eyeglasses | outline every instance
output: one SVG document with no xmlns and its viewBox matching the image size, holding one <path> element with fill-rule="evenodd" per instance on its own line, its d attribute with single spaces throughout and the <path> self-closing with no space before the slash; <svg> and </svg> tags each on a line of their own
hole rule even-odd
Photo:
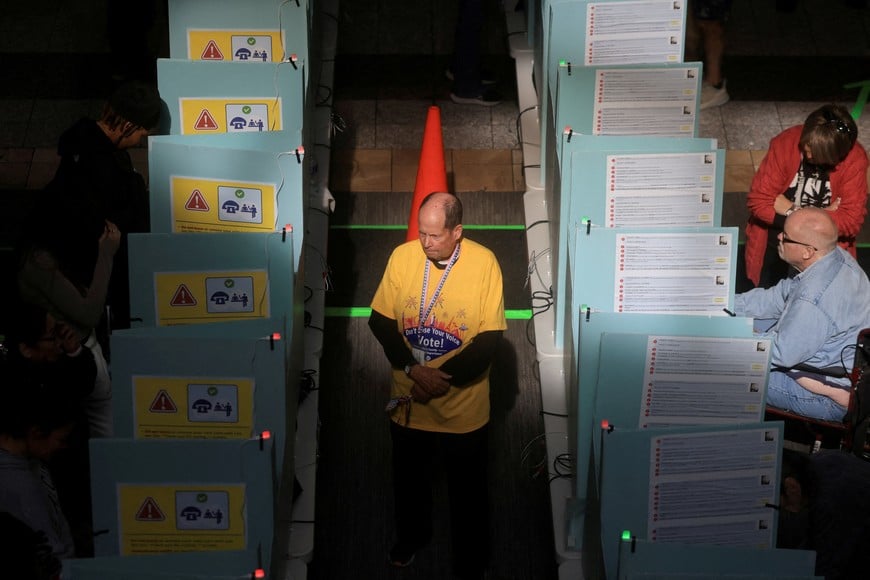
<svg viewBox="0 0 870 580">
<path fill-rule="evenodd" d="M 780 237 L 781 243 L 787 243 L 799 245 L 806 247 L 812 248 L 814 251 L 818 251 L 818 248 L 810 244 L 804 243 L 790 238 L 783 232 Z"/>
</svg>

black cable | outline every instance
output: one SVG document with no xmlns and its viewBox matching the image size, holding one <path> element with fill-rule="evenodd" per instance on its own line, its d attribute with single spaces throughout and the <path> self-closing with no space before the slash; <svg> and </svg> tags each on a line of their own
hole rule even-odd
<svg viewBox="0 0 870 580">
<path fill-rule="evenodd" d="M 322 106 L 329 102 L 332 97 L 332 91 L 331 87 L 319 83 L 318 88 L 319 89 L 321 88 L 326 89 L 327 93 L 324 98 L 316 102 L 315 106 Z"/>
<path fill-rule="evenodd" d="M 536 347 L 536 341 L 533 333 L 530 333 L 530 329 L 533 328 L 534 316 L 527 319 L 525 330 L 526 340 L 532 347 Z"/>
<path fill-rule="evenodd" d="M 519 146 L 523 144 L 521 124 L 521 119 L 522 115 L 529 111 L 537 109 L 538 108 L 537 104 L 524 109 L 518 113 L 516 119 L 515 123 L 516 129 L 516 135 Z"/>
</svg>

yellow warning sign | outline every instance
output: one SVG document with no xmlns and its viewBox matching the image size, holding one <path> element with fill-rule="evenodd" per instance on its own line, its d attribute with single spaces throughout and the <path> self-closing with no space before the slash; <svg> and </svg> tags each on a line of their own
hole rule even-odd
<svg viewBox="0 0 870 580">
<path fill-rule="evenodd" d="M 181 135 L 195 134 L 278 131 L 283 129 L 282 114 L 282 98 L 273 96 L 252 97 L 243 99 L 237 98 L 179 98 Z"/>
<path fill-rule="evenodd" d="M 154 274 L 158 326 L 264 318 L 270 318 L 270 308 L 268 285 L 268 273 L 264 270 L 246 271 L 168 272 L 158 272 Z"/>
<path fill-rule="evenodd" d="M 245 537 L 246 521 L 244 506 L 245 484 L 207 485 L 137 485 L 120 483 L 118 488 L 119 539 L 121 555 L 198 551 L 241 550 L 246 547 Z"/>
<path fill-rule="evenodd" d="M 258 182 L 224 181 L 205 178 L 170 176 L 171 213 L 174 232 L 270 232 L 275 231 L 277 218 L 276 195 L 278 184 Z"/>
<path fill-rule="evenodd" d="M 206 30 L 188 29 L 188 60 L 230 60 L 238 62 L 280 62 L 283 56 L 282 34 L 280 30 L 218 30 L 210 29 Z"/>
<path fill-rule="evenodd" d="M 135 436 L 139 438 L 247 439 L 253 436 L 254 392 L 254 378 L 176 377 L 134 376 L 132 380 L 134 410 Z M 214 353 L 218 358 L 222 353 Z"/>
</svg>

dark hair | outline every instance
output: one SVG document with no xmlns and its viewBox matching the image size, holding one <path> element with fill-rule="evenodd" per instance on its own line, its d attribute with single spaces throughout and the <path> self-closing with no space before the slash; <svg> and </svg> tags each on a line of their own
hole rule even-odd
<svg viewBox="0 0 870 580">
<path fill-rule="evenodd" d="M 463 217 L 463 209 L 461 201 L 453 194 L 446 192 L 450 197 L 444 201 L 443 207 L 445 215 L 445 228 L 451 230 L 462 223 Z M 424 198 L 420 205 L 421 210 L 436 194 L 443 192 L 432 192 Z"/>
<path fill-rule="evenodd" d="M 152 85 L 141 81 L 130 81 L 117 88 L 109 97 L 103 111 L 102 119 L 110 128 L 114 129 L 128 122 L 134 125 L 124 132 L 126 137 L 140 128 L 151 130 L 159 124 L 162 103 L 158 89 Z"/>
<path fill-rule="evenodd" d="M 799 144 L 802 152 L 808 147 L 812 155 L 811 164 L 833 167 L 845 159 L 853 147 L 857 139 L 857 125 L 848 111 L 840 105 L 829 104 L 821 107 L 810 114 L 805 121 Z"/>
</svg>

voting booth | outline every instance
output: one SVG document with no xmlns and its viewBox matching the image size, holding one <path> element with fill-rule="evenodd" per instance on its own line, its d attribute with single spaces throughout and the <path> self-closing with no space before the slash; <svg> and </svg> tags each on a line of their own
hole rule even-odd
<svg viewBox="0 0 870 580">
<path fill-rule="evenodd" d="M 173 135 L 152 137 L 149 143 L 151 225 L 151 233 L 220 232 L 285 232 L 294 242 L 294 272 L 299 272 L 303 244 L 305 196 L 304 164 L 305 154 L 299 130 L 258 133 L 203 135 Z"/>
<path fill-rule="evenodd" d="M 163 552 L 197 552 L 253 550 L 262 553 L 265 570 L 269 571 L 273 536 L 274 490 L 276 486 L 276 475 L 273 469 L 273 444 L 265 433 L 243 440 L 163 441 L 159 440 L 93 439 L 90 443 L 91 480 L 94 528 L 106 531 L 95 537 L 95 555 L 143 555 Z"/>
<path fill-rule="evenodd" d="M 576 241 L 574 234 L 588 228 L 650 227 L 654 228 L 705 227 L 721 225 L 724 179 L 725 151 L 718 148 L 714 139 L 660 137 L 602 136 L 575 134 L 570 131 L 561 135 L 561 160 L 549 197 L 548 206 L 557 217 L 551 226 L 549 241 L 555 257 L 556 273 L 553 286 L 555 314 L 555 343 L 559 348 L 563 345 L 568 302 L 567 293 L 568 250 Z"/>
<path fill-rule="evenodd" d="M 318 355 L 307 353 L 304 338 L 305 250 L 311 236 L 324 238 L 327 220 L 306 223 L 311 204 L 324 189 L 312 151 L 315 130 L 314 95 L 318 87 L 330 88 L 333 59 L 320 63 L 335 36 L 317 36 L 322 14 L 337 10 L 333 0 L 285 2 L 169 0 L 169 58 L 157 60 L 157 84 L 165 107 L 159 134 L 148 138 L 151 232 L 128 235 L 133 328 L 111 334 L 114 437 L 91 441 L 91 472 L 96 558 L 64 562 L 64 576 L 78 580 L 109 577 L 137 580 L 216 578 L 305 578 L 313 547 L 313 525 L 290 525 L 294 517 L 313 521 L 316 397 L 299 395 L 302 360 L 316 373 Z M 328 144 L 329 133 L 316 137 Z"/>
<path fill-rule="evenodd" d="M 191 325 L 132 329 L 112 333 L 114 434 L 119 437 L 136 439 L 248 439 L 269 431 L 278 459 L 275 469 L 279 476 L 284 470 L 294 473 L 294 429 L 298 395 L 298 381 L 290 375 L 287 331 L 283 321 L 254 321 L 226 322 L 217 325 Z"/>
<path fill-rule="evenodd" d="M 714 139 L 697 138 L 703 66 L 684 61 L 687 2 L 666 0 L 541 0 L 526 4 L 526 39 L 534 54 L 532 75 L 517 75 L 518 83 L 532 83 L 535 102 L 520 102 L 521 110 L 538 110 L 540 166 L 527 170 L 526 211 L 530 261 L 546 255 L 551 269 L 540 274 L 553 306 L 535 325 L 549 460 L 566 455 L 575 461 L 569 487 L 556 474 L 550 486 L 560 577 L 630 578 L 813 577 L 813 552 L 776 549 L 776 520 L 782 447 L 782 424 L 763 422 L 771 344 L 755 337 L 751 319 L 733 316 L 738 246 L 738 229 L 722 227 L 725 154 Z M 520 86 L 521 101 L 529 93 Z"/>
<path fill-rule="evenodd" d="M 534 36 L 535 60 L 541 62 L 540 69 L 536 69 L 536 83 L 541 113 L 542 168 L 550 167 L 552 153 L 547 146 L 552 140 L 553 133 L 561 130 L 562 124 L 556 122 L 557 71 L 561 65 L 573 72 L 588 67 L 606 67 L 626 65 L 655 65 L 683 63 L 686 13 L 685 2 L 675 2 L 671 0 L 540 0 L 540 33 Z M 588 90 L 595 91 L 595 85 L 588 85 Z M 578 112 L 587 112 L 587 108 L 578 108 Z M 548 174 L 544 173 L 546 188 Z M 649 85 L 642 90 L 654 89 Z"/>
</svg>

